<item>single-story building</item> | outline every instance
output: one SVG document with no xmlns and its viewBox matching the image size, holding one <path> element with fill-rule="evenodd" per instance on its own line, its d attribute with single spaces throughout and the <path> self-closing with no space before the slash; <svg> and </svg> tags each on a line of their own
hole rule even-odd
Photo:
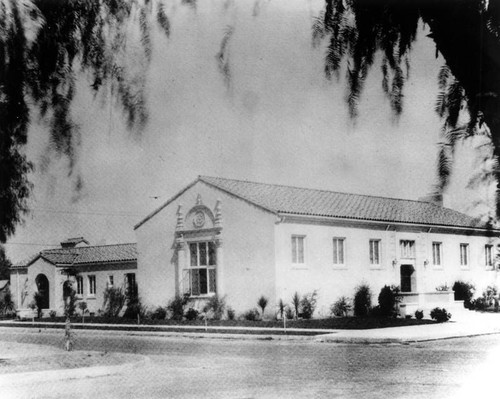
<svg viewBox="0 0 500 399">
<path fill-rule="evenodd" d="M 61 316 L 64 312 L 63 291 L 63 285 L 68 279 L 72 281 L 78 299 L 86 302 L 90 313 L 96 313 L 99 309 L 103 309 L 104 291 L 109 286 L 136 287 L 137 253 L 136 244 L 124 244 L 92 246 L 81 236 L 63 241 L 60 248 L 43 250 L 28 260 L 17 264 L 11 267 L 10 285 L 13 300 L 19 315 L 28 310 L 36 292 L 42 295 L 43 313 L 47 314 L 52 310 Z"/>
<path fill-rule="evenodd" d="M 227 304 L 239 314 L 257 306 L 257 299 L 263 295 L 269 299 L 268 312 L 273 314 L 280 299 L 290 304 L 295 291 L 302 295 L 315 291 L 318 295 L 318 315 L 328 315 L 330 306 L 341 296 L 352 297 L 356 286 L 364 282 L 372 288 L 375 304 L 380 290 L 384 285 L 399 285 L 408 307 L 427 309 L 442 304 L 453 304 L 453 294 L 444 288 L 451 287 L 456 280 L 473 282 L 479 291 L 497 282 L 496 248 L 500 231 L 464 214 L 430 202 L 388 198 L 201 176 L 135 226 L 138 250 L 137 281 L 142 302 L 150 306 L 166 305 L 175 295 L 188 294 L 197 307 L 213 295 L 225 296 Z"/>
</svg>

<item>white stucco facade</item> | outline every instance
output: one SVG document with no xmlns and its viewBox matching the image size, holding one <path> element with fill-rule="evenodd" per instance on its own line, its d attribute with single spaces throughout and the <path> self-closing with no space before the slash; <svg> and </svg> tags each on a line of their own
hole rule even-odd
<svg viewBox="0 0 500 399">
<path fill-rule="evenodd" d="M 341 296 L 353 297 L 356 286 L 365 282 L 371 287 L 374 305 L 383 285 L 404 285 L 406 293 L 405 301 L 418 308 L 449 300 L 453 296 L 440 294 L 435 288 L 445 286 L 452 287 L 457 280 L 474 283 L 478 292 L 497 283 L 496 250 L 499 231 L 470 227 L 429 225 L 394 221 L 378 221 L 339 217 L 293 214 L 274 210 L 260 204 L 258 196 L 244 195 L 218 187 L 198 179 L 136 226 L 138 253 L 138 281 L 141 298 L 149 306 L 164 306 L 176 295 L 191 294 L 192 304 L 198 306 L 215 293 L 226 298 L 226 303 L 240 314 L 256 307 L 258 298 L 263 295 L 270 299 L 266 311 L 268 316 L 275 315 L 279 299 L 289 304 L 295 291 L 302 295 L 315 291 L 318 295 L 317 317 L 328 315 L 330 306 Z M 201 268 L 193 259 L 200 259 L 200 245 L 213 250 L 217 265 L 209 265 L 208 257 Z M 341 261 L 333 255 L 334 245 L 341 246 Z M 376 259 L 370 259 L 370 246 L 376 246 Z M 489 246 L 491 264 L 487 265 L 486 246 Z M 297 260 L 297 245 L 301 245 L 301 259 Z M 411 247 L 404 252 L 404 245 Z M 202 293 L 200 285 L 206 286 Z"/>
</svg>

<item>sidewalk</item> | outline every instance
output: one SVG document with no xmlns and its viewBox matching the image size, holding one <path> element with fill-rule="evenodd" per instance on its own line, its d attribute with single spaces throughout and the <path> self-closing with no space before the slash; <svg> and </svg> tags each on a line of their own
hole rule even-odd
<svg viewBox="0 0 500 399">
<path fill-rule="evenodd" d="M 338 330 L 332 333 L 316 336 L 315 340 L 322 342 L 351 343 L 407 343 L 475 336 L 481 335 L 500 334 L 500 313 L 482 313 L 464 310 L 456 313 L 449 322 L 437 324 L 401 327 L 367 330 Z"/>
</svg>

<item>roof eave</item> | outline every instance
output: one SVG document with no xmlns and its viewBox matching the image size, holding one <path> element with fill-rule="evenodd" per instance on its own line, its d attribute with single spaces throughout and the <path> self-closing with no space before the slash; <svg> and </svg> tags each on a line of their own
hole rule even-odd
<svg viewBox="0 0 500 399">
<path fill-rule="evenodd" d="M 496 233 L 500 235 L 500 229 L 462 226 L 450 225 L 436 224 L 424 223 L 408 222 L 384 220 L 371 219 L 335 216 L 316 215 L 287 212 L 280 212 L 278 214 L 285 217 L 309 218 L 329 220 L 339 220 L 365 223 L 388 224 L 398 225 L 419 226 L 430 228 L 437 228 L 461 230 Z"/>
</svg>

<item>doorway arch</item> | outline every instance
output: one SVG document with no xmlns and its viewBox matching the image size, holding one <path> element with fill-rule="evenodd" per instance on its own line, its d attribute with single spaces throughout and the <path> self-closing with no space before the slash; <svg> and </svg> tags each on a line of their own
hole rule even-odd
<svg viewBox="0 0 500 399">
<path fill-rule="evenodd" d="M 35 280 L 37 288 L 37 290 L 41 297 L 41 307 L 42 309 L 46 309 L 50 308 L 49 286 L 49 282 L 47 277 L 43 274 L 39 274 L 36 278 Z"/>
</svg>

